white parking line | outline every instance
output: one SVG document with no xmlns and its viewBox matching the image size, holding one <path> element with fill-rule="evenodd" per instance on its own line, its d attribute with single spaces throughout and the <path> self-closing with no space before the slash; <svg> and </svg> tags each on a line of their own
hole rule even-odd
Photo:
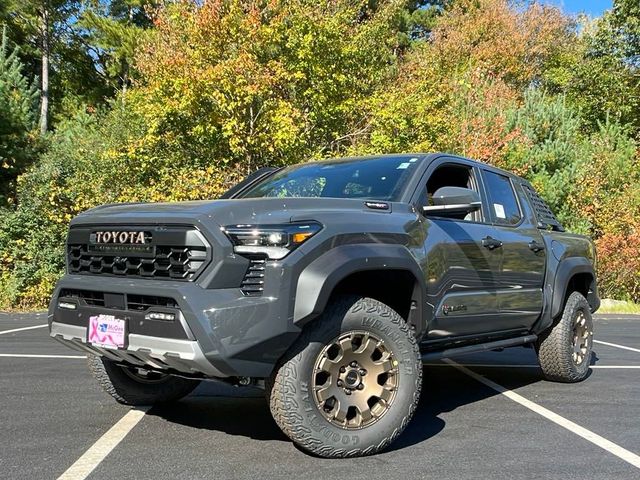
<svg viewBox="0 0 640 480">
<path fill-rule="evenodd" d="M 471 367 L 494 368 L 540 368 L 540 365 L 526 364 L 519 365 L 517 364 L 460 364 L 456 362 L 456 364 L 465 367 Z M 447 363 L 424 363 L 423 366 L 434 367 L 449 367 L 454 366 Z"/>
<path fill-rule="evenodd" d="M 592 369 L 640 369 L 640 365 L 628 366 L 619 366 L 599 365 L 593 365 L 589 367 Z"/>
<path fill-rule="evenodd" d="M 534 368 L 539 369 L 540 365 L 528 364 L 472 364 L 461 364 L 457 363 L 457 365 L 464 367 L 496 368 Z M 635 365 L 631 366 L 625 365 L 592 365 L 588 368 L 595 369 L 640 369 L 640 365 Z M 440 363 L 426 363 L 422 366 L 433 367 L 451 367 L 452 365 Z"/>
<path fill-rule="evenodd" d="M 48 326 L 48 324 L 42 324 L 44 325 L 39 325 L 14 329 L 2 331 L 0 331 L 0 335 L 29 330 L 40 328 L 43 328 Z"/>
<path fill-rule="evenodd" d="M 521 405 L 579 436 L 623 460 L 640 470 L 640 456 L 633 453 L 608 440 L 601 436 L 561 416 L 490 380 L 449 359 L 442 360 L 451 365 L 472 378 Z"/>
<path fill-rule="evenodd" d="M 602 341 L 598 340 L 594 340 L 594 343 L 596 343 L 604 345 L 618 348 L 622 349 L 636 352 L 640 353 L 640 349 L 625 346 L 617 344 Z"/>
<path fill-rule="evenodd" d="M 34 354 L 0 354 L 0 357 L 21 358 L 45 358 L 50 359 L 54 358 L 71 359 L 86 359 L 86 356 L 66 355 L 56 355 Z"/>
<path fill-rule="evenodd" d="M 149 408 L 138 408 L 127 413 L 96 442 L 72 465 L 57 480 L 82 480 L 86 478 L 126 436 L 138 423 L 144 416 Z"/>
</svg>

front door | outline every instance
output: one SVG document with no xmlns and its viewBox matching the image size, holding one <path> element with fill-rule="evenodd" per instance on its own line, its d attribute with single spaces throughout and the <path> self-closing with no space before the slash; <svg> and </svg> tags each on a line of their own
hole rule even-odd
<svg viewBox="0 0 640 480">
<path fill-rule="evenodd" d="M 427 301 L 433 312 L 426 341 L 449 341 L 457 337 L 472 336 L 502 329 L 497 293 L 500 287 L 500 270 L 502 250 L 495 238 L 497 234 L 493 225 L 486 220 L 486 205 L 484 201 L 482 211 L 455 218 L 426 217 L 424 224 L 426 231 L 425 247 L 426 255 L 423 266 L 427 288 Z M 474 189 L 480 193 L 479 171 L 473 166 L 445 158 L 428 173 L 418 205 L 420 207 L 429 203 L 429 196 L 442 186 L 456 186 Z"/>
</svg>

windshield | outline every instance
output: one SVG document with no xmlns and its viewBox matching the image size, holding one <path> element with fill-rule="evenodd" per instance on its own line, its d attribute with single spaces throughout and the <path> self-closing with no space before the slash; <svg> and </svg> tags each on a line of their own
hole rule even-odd
<svg viewBox="0 0 640 480">
<path fill-rule="evenodd" d="M 239 196 L 239 198 L 280 197 L 317 197 L 340 198 L 359 198 L 377 200 L 397 201 L 406 182 L 416 168 L 419 158 L 414 156 L 401 155 L 373 158 L 325 161 L 316 163 L 300 164 L 282 169 Z"/>
</svg>

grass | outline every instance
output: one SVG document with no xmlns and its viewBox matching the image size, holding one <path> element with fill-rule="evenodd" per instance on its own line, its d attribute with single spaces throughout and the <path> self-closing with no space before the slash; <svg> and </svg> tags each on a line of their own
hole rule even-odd
<svg viewBox="0 0 640 480">
<path fill-rule="evenodd" d="M 601 313 L 624 314 L 640 314 L 640 305 L 632 302 L 608 299 L 602 299 L 601 305 L 597 313 Z"/>
</svg>

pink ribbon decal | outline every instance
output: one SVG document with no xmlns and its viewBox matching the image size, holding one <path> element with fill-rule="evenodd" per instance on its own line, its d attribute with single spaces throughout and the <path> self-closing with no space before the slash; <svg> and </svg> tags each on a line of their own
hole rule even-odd
<svg viewBox="0 0 640 480">
<path fill-rule="evenodd" d="M 124 321 L 117 319 L 111 315 L 99 315 L 90 317 L 89 322 L 89 334 L 88 341 L 94 343 L 106 346 L 119 347 L 124 346 Z"/>
</svg>

